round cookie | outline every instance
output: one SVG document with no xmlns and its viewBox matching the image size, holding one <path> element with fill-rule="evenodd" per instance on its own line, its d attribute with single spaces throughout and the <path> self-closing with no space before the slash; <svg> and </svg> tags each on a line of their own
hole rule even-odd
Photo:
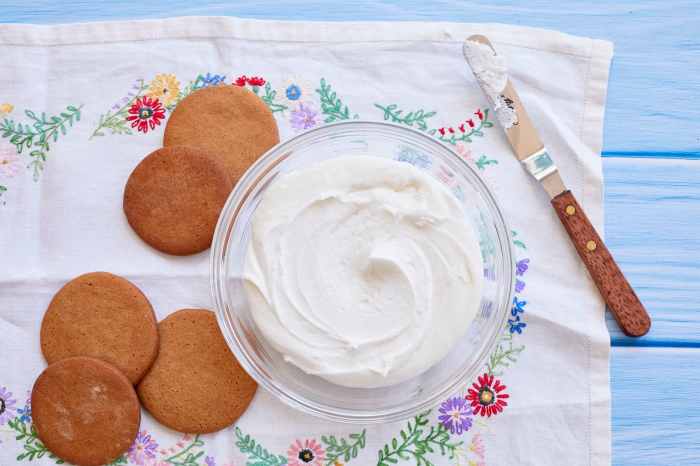
<svg viewBox="0 0 700 466">
<path fill-rule="evenodd" d="M 51 365 L 39 376 L 34 385 L 31 396 L 32 418 L 39 438 L 50 451 L 65 461 L 80 466 L 95 466 L 110 463 L 126 452 L 136 437 L 140 422 L 140 406 L 132 384 L 118 369 L 107 363 L 94 358 L 84 357 L 66 358 Z"/>
<path fill-rule="evenodd" d="M 219 214 L 233 186 L 233 182 L 222 162 L 213 154 L 203 149 L 183 146 L 173 146 L 156 150 L 143 159 L 130 175 L 124 191 L 123 208 L 129 223 L 136 233 L 147 243 L 156 249 L 174 255 L 187 255 L 204 251 L 210 247 Z"/>
<path fill-rule="evenodd" d="M 201 309 L 183 309 L 172 314 L 158 324 L 161 337 L 159 355 L 149 372 L 136 388 L 143 406 L 160 422 L 175 430 L 188 433 L 206 433 L 220 430 L 234 423 L 246 410 L 256 391 L 257 384 L 243 369 L 230 351 L 218 326 L 213 312 Z"/>
<path fill-rule="evenodd" d="M 164 134 L 163 146 L 188 145 L 209 149 L 222 157 L 235 183 L 249 167 L 265 152 L 279 142 L 279 134 L 275 119 L 266 105 L 257 95 L 245 88 L 232 85 L 207 87 L 191 94 L 180 102 L 168 120 Z"/>
<path fill-rule="evenodd" d="M 126 279 L 107 272 L 94 272 L 82 275 L 66 283 L 56 294 L 51 301 L 42 320 L 40 335 L 42 353 L 49 364 L 72 356 L 88 356 L 100 359 L 114 365 L 134 384 L 140 380 L 156 358 L 159 340 L 156 317 L 149 301 L 139 289 Z"/>
</svg>

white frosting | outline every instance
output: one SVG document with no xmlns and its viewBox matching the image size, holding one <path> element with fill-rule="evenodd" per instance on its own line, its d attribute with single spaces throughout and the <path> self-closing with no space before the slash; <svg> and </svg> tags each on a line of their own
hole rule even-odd
<svg viewBox="0 0 700 466">
<path fill-rule="evenodd" d="M 508 83 L 508 71 L 504 61 L 489 45 L 473 40 L 466 40 L 463 46 L 463 53 L 480 85 L 486 94 L 492 106 L 497 119 L 502 126 L 507 129 L 516 124 L 518 120 L 516 112 L 505 100 L 502 94 Z"/>
<path fill-rule="evenodd" d="M 267 341 L 289 361 L 308 373 L 317 375 L 337 384 L 356 387 L 373 387 L 395 384 L 422 373 L 444 357 L 468 328 L 480 304 L 482 265 L 479 244 L 459 202 L 449 190 L 427 174 L 406 163 L 366 156 L 344 156 L 281 176 L 269 186 L 253 215 L 251 243 L 246 253 L 245 283 L 253 317 Z"/>
</svg>

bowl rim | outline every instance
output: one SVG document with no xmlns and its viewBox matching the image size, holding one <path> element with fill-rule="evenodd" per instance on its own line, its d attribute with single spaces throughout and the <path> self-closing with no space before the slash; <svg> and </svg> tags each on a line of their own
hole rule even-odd
<svg viewBox="0 0 700 466">
<path fill-rule="evenodd" d="M 453 381 L 420 402 L 407 407 L 396 407 L 383 410 L 363 411 L 340 409 L 285 391 L 285 387 L 273 382 L 273 377 L 263 375 L 249 356 L 226 311 L 228 307 L 223 297 L 222 282 L 228 254 L 228 246 L 231 241 L 230 231 L 235 226 L 235 219 L 249 196 L 246 192 L 261 179 L 290 156 L 290 152 L 285 153 L 285 149 L 309 138 L 317 137 L 319 133 L 333 133 L 347 128 L 370 129 L 394 131 L 422 139 L 448 153 L 452 159 L 470 174 L 471 181 L 475 183 L 495 221 L 499 247 L 504 256 L 502 261 L 511 268 L 503 271 L 506 290 L 504 309 L 496 327 L 502 331 L 495 331 L 477 359 L 480 368 L 495 347 L 506 326 L 509 305 L 513 298 L 515 278 L 515 255 L 513 251 L 511 231 L 492 191 L 477 172 L 458 154 L 443 142 L 421 131 L 393 123 L 358 119 L 324 124 L 298 134 L 273 146 L 254 162 L 239 179 L 229 195 L 217 221 L 210 253 L 210 288 L 218 324 L 229 347 L 243 368 L 259 385 L 290 407 L 326 420 L 354 424 L 372 424 L 404 420 L 428 409 L 432 409 L 445 397 L 457 392 L 468 380 L 471 371 L 467 368 L 459 373 Z"/>
</svg>

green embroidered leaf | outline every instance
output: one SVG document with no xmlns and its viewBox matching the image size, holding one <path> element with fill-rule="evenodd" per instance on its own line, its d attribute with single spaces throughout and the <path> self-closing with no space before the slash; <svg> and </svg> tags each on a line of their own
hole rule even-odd
<svg viewBox="0 0 700 466">
<path fill-rule="evenodd" d="M 342 100 L 338 98 L 336 92 L 332 90 L 331 86 L 326 82 L 325 78 L 321 78 L 320 82 L 320 86 L 315 92 L 320 95 L 321 108 L 322 112 L 326 117 L 324 121 L 328 123 L 337 121 L 348 120 L 350 119 L 350 112 L 348 106 L 343 104 Z M 352 118 L 357 119 L 359 115 L 355 114 Z"/>
<path fill-rule="evenodd" d="M 364 428 L 361 433 L 354 433 L 349 435 L 350 441 L 342 437 L 338 439 L 333 435 L 320 437 L 325 446 L 326 454 L 325 462 L 326 466 L 332 466 L 338 459 L 342 458 L 346 463 L 357 456 L 360 450 L 365 447 L 366 439 L 366 431 Z"/>
<path fill-rule="evenodd" d="M 192 452 L 205 444 L 200 438 L 200 434 L 196 434 L 191 443 L 185 447 L 179 452 L 165 459 L 164 462 L 176 466 L 200 466 L 199 458 L 203 456 L 205 452 L 201 451 L 196 453 Z"/>
<path fill-rule="evenodd" d="M 494 159 L 490 159 L 485 155 L 481 155 L 481 156 L 475 163 L 478 169 L 480 170 L 484 170 L 487 166 L 491 165 L 495 165 L 498 164 L 498 161 Z"/>
<path fill-rule="evenodd" d="M 284 456 L 270 453 L 247 434 L 244 435 L 240 428 L 236 427 L 235 430 L 235 434 L 237 438 L 236 445 L 242 453 L 247 455 L 249 460 L 246 464 L 248 466 L 283 466 L 288 462 Z"/>
<path fill-rule="evenodd" d="M 440 424 L 433 426 L 426 432 L 425 428 L 429 425 L 428 417 L 430 410 L 416 416 L 412 422 L 408 422 L 406 428 L 400 431 L 401 442 L 395 437 L 390 441 L 391 448 L 388 443 L 378 453 L 378 461 L 377 466 L 385 466 L 398 463 L 399 460 L 415 460 L 417 466 L 429 466 L 434 464 L 426 456 L 426 454 L 433 454 L 439 451 L 440 455 L 454 458 L 455 450 L 462 442 L 451 442 L 449 432 Z"/>
<path fill-rule="evenodd" d="M 402 110 L 398 109 L 398 104 L 392 104 L 385 106 L 375 103 L 375 106 L 384 112 L 384 120 L 406 125 L 410 127 L 414 127 L 421 131 L 428 131 L 428 125 L 426 120 L 437 113 L 434 111 L 426 112 L 425 110 L 421 109 L 409 112 L 404 115 Z"/>
<path fill-rule="evenodd" d="M 491 354 L 487 363 L 487 371 L 490 375 L 499 376 L 503 374 L 503 368 L 508 368 L 512 364 L 516 362 L 519 355 L 525 348 L 525 345 L 517 346 L 513 346 L 513 334 L 506 330 L 501 337 L 500 341 L 495 349 Z"/>
<path fill-rule="evenodd" d="M 280 112 L 286 110 L 287 110 L 287 106 L 280 103 L 276 102 L 277 91 L 273 89 L 270 83 L 266 83 L 264 87 L 265 92 L 261 97 L 272 113 Z M 254 88 L 257 95 L 257 86 Z"/>
<path fill-rule="evenodd" d="M 36 430 L 33 425 L 29 425 L 21 421 L 20 416 L 8 421 L 8 425 L 16 434 L 15 439 L 23 442 L 23 452 L 17 456 L 17 461 L 31 461 L 42 458 L 47 455 L 51 459 L 57 464 L 62 464 L 65 462 L 57 457 L 47 449 L 37 436 Z"/>
</svg>

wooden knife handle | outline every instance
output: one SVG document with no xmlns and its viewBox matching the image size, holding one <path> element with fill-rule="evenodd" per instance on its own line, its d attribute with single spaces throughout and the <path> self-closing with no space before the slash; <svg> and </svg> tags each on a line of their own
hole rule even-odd
<svg viewBox="0 0 700 466">
<path fill-rule="evenodd" d="M 605 245 L 571 192 L 566 191 L 553 198 L 552 204 L 601 294 L 621 329 L 627 336 L 638 337 L 644 335 L 650 330 L 651 320 L 647 312 Z"/>
</svg>

